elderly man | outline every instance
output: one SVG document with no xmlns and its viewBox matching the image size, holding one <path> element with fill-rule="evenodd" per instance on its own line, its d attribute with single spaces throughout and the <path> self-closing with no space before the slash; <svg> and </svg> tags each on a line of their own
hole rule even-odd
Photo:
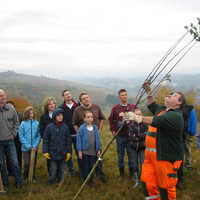
<svg viewBox="0 0 200 200">
<path fill-rule="evenodd" d="M 15 136 L 16 137 L 18 130 L 19 123 L 17 114 L 13 106 L 9 104 L 6 104 L 7 100 L 7 98 L 6 94 L 4 90 L 0 89 L 0 169 L 4 187 L 7 188 L 8 186 L 8 178 L 5 165 L 5 156 L 7 156 L 8 161 L 11 167 L 11 169 L 16 181 L 16 186 L 17 188 L 21 188 L 23 184 L 22 182 L 21 173 L 17 157 L 16 149 L 14 141 Z"/>
<path fill-rule="evenodd" d="M 145 193 L 146 199 L 157 200 L 161 199 L 164 200 L 176 200 L 176 185 L 178 180 L 177 177 L 177 172 L 182 162 L 183 148 L 183 140 L 182 142 L 183 135 L 184 121 L 183 119 L 182 108 L 185 103 L 185 98 L 183 94 L 179 92 L 176 92 L 166 98 L 165 97 L 165 102 L 166 108 L 163 107 L 155 102 L 151 96 L 148 96 L 149 103 L 148 107 L 154 115 L 153 117 L 148 117 L 143 116 L 142 121 L 150 126 L 150 127 L 147 133 L 146 142 L 145 159 L 144 163 L 142 167 L 142 173 L 141 180 L 143 184 Z M 160 193 L 159 195 L 158 189 L 159 187 Z"/>
</svg>

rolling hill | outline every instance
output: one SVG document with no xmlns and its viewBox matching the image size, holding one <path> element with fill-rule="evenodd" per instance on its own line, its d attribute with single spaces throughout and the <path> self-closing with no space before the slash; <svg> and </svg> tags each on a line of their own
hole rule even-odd
<svg viewBox="0 0 200 200">
<path fill-rule="evenodd" d="M 105 103 L 105 99 L 108 94 L 113 94 L 112 90 L 106 89 L 102 87 L 83 84 L 70 81 L 62 80 L 55 79 L 42 76 L 35 76 L 17 73 L 13 71 L 9 71 L 5 72 L 0 72 L 0 87 L 8 92 L 8 98 L 15 97 L 22 97 L 27 99 L 33 104 L 37 105 L 42 103 L 43 99 L 48 96 L 54 96 L 57 100 L 59 104 L 62 100 L 61 95 L 61 91 L 65 89 L 69 89 L 76 100 L 80 93 L 84 91 L 88 92 L 91 97 L 93 102 L 101 105 Z"/>
</svg>

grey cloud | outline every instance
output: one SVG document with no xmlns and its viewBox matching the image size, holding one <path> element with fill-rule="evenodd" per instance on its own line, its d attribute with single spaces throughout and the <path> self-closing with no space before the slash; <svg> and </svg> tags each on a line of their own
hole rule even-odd
<svg viewBox="0 0 200 200">
<path fill-rule="evenodd" d="M 5 19 L 1 20 L 0 21 L 0 32 L 7 30 L 10 27 L 15 26 L 20 24 L 24 24 L 27 23 L 27 24 L 36 22 L 38 23 L 42 23 L 45 19 L 47 15 L 46 13 L 37 11 L 21 11 L 23 12 L 18 12 L 14 13 L 9 17 Z"/>
</svg>

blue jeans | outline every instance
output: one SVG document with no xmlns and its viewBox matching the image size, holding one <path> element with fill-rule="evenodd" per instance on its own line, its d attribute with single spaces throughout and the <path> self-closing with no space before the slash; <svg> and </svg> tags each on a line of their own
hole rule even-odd
<svg viewBox="0 0 200 200">
<path fill-rule="evenodd" d="M 93 167 L 96 161 L 96 154 L 95 156 L 83 154 L 82 163 L 82 170 L 83 174 L 81 175 L 83 175 L 83 179 L 85 180 Z M 93 178 L 93 174 L 90 179 L 91 182 Z"/>
<path fill-rule="evenodd" d="M 22 185 L 21 169 L 20 169 L 18 161 L 17 156 L 16 148 L 13 140 L 3 140 L 5 141 L 0 141 L 0 168 L 2 179 L 4 186 L 8 186 L 9 182 L 8 181 L 8 177 L 5 162 L 5 158 L 6 156 L 8 163 L 9 161 L 9 166 L 11 167 L 12 173 L 15 178 L 16 184 L 18 185 Z"/>
<path fill-rule="evenodd" d="M 128 163 L 129 169 L 133 169 L 134 167 L 134 155 L 133 150 L 128 141 L 128 138 L 117 136 L 116 137 L 117 152 L 118 160 L 118 164 L 119 168 L 124 168 L 124 162 L 125 150 L 126 150 L 128 157 Z"/>
<path fill-rule="evenodd" d="M 50 174 L 49 172 L 50 175 L 48 183 L 51 184 L 55 183 L 56 180 L 59 184 L 64 178 L 67 164 L 64 160 L 52 160 L 51 158 L 50 162 L 50 166 L 49 170 Z"/>
<path fill-rule="evenodd" d="M 77 158 L 78 166 L 80 173 L 81 177 L 82 176 L 81 165 L 81 161 L 78 156 L 78 152 L 76 148 L 76 137 L 72 137 L 72 146 L 74 146 L 74 148 Z M 69 174 L 72 175 L 74 174 L 74 170 L 72 156 L 68 162 L 67 161 L 67 165 L 69 172 Z"/>
</svg>

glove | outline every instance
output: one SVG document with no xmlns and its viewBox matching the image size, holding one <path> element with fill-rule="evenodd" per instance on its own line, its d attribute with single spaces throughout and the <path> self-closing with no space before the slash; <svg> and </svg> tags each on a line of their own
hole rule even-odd
<svg viewBox="0 0 200 200">
<path fill-rule="evenodd" d="M 48 153 L 44 153 L 46 154 L 43 154 L 45 158 L 49 160 L 50 158 L 51 160 L 50 154 Z"/>
<path fill-rule="evenodd" d="M 151 95 L 151 85 L 150 87 L 151 83 L 152 82 L 144 82 L 144 85 L 143 83 L 142 87 L 145 91 L 147 94 L 147 95 Z"/>
<path fill-rule="evenodd" d="M 65 162 L 66 162 L 71 158 L 71 154 L 69 153 L 66 154 Z"/>
</svg>

